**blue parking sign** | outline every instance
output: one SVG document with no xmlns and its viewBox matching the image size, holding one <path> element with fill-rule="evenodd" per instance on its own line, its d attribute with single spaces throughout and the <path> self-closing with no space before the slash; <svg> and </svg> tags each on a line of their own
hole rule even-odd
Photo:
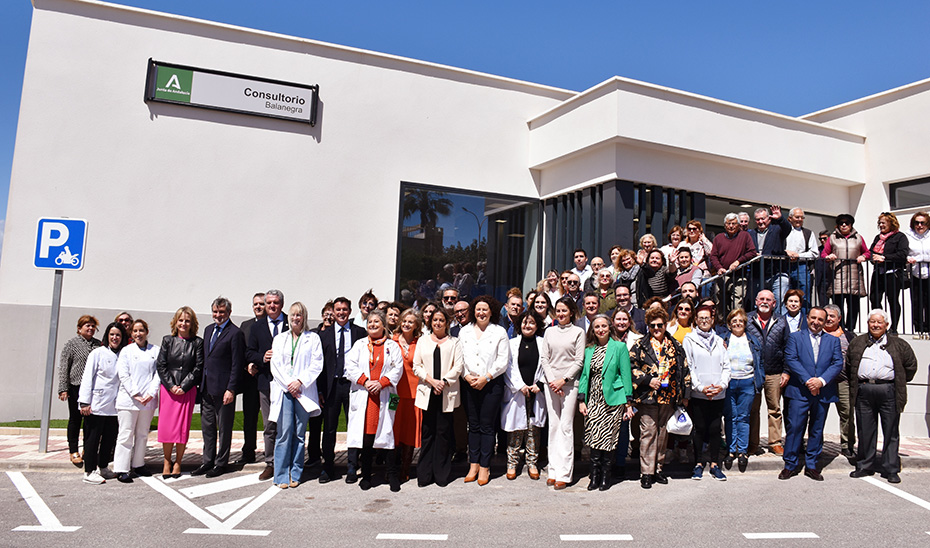
<svg viewBox="0 0 930 548">
<path fill-rule="evenodd" d="M 79 270 L 83 268 L 87 221 L 80 219 L 56 218 L 43 218 L 38 221 L 34 266 L 38 268 L 64 270 Z"/>
</svg>

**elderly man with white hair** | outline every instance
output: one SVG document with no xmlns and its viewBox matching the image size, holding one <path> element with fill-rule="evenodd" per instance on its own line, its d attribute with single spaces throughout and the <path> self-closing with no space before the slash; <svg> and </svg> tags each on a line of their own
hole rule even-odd
<svg viewBox="0 0 930 548">
<path fill-rule="evenodd" d="M 876 467 L 876 452 L 878 421 L 882 421 L 883 449 L 879 472 L 890 483 L 900 483 L 899 430 L 899 419 L 907 400 L 907 383 L 916 375 L 917 361 L 911 346 L 904 340 L 887 332 L 890 321 L 888 313 L 880 309 L 873 309 L 868 316 L 868 333 L 857 336 L 849 345 L 846 365 L 851 399 L 854 406 L 859 440 L 857 468 L 849 474 L 855 478 L 873 475 Z"/>
</svg>

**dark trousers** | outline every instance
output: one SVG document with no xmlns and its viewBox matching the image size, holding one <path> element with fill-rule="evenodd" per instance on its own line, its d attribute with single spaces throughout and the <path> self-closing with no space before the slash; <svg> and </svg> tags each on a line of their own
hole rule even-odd
<svg viewBox="0 0 930 548">
<path fill-rule="evenodd" d="M 375 451 L 374 446 L 375 434 L 365 434 L 363 437 L 363 446 L 360 451 L 361 461 L 361 477 L 370 481 L 372 474 L 373 460 Z M 396 453 L 395 449 L 385 449 L 386 455 L 386 474 L 389 479 L 397 476 L 398 472 Z"/>
<path fill-rule="evenodd" d="M 720 454 L 720 434 L 725 403 L 725 399 L 715 400 L 706 400 L 692 397 L 689 404 L 689 413 L 693 422 L 692 435 L 695 460 L 696 464 L 703 464 L 707 462 L 717 462 Z M 709 458 L 704 460 L 702 450 L 704 442 L 707 442 Z"/>
<path fill-rule="evenodd" d="M 79 441 L 82 422 L 86 420 L 83 415 L 81 415 L 78 403 L 78 398 L 80 385 L 69 385 L 68 392 L 68 402 L 69 417 L 67 427 L 67 436 L 69 449 L 69 453 L 75 453 L 79 451 Z"/>
<path fill-rule="evenodd" d="M 832 298 L 834 304 L 840 308 L 843 319 L 841 323 L 845 331 L 856 332 L 860 310 L 860 296 L 851 294 L 834 294 Z"/>
<path fill-rule="evenodd" d="M 809 470 L 817 470 L 817 461 L 822 451 L 823 445 L 823 431 L 830 405 L 817 398 L 792 399 L 786 397 L 787 414 L 786 434 L 784 448 L 784 455 L 785 469 L 797 470 L 800 462 L 800 450 L 806 429 L 808 436 L 806 448 L 805 465 Z"/>
<path fill-rule="evenodd" d="M 900 472 L 899 441 L 899 414 L 896 407 L 894 382 L 885 384 L 859 384 L 857 394 L 855 410 L 859 438 L 857 468 L 865 470 L 875 470 L 878 422 L 881 422 L 883 441 L 881 468 L 877 471 L 887 474 Z"/>
<path fill-rule="evenodd" d="M 217 395 L 203 393 L 201 404 L 201 424 L 203 439 L 202 463 L 206 465 L 213 465 L 219 467 L 224 467 L 228 465 L 235 412 L 235 398 L 231 404 L 223 405 L 223 394 Z"/>
<path fill-rule="evenodd" d="M 915 333 L 930 333 L 930 278 L 924 279 L 913 277 L 911 290 L 912 318 Z"/>
<path fill-rule="evenodd" d="M 258 418 L 260 411 L 259 394 L 256 386 L 251 386 L 244 389 L 242 393 L 243 429 L 243 444 L 241 453 L 244 460 L 249 461 L 253 461 L 255 457 L 257 445 L 257 432 Z"/>
<path fill-rule="evenodd" d="M 473 389 L 468 383 L 463 383 L 463 393 L 468 421 L 468 440 L 469 462 L 473 464 L 478 463 L 481 467 L 488 468 L 495 444 L 496 427 L 500 420 L 500 411 L 503 392 L 503 377 L 497 377 L 486 384 L 482 390 Z"/>
<path fill-rule="evenodd" d="M 428 409 L 422 412 L 421 445 L 417 467 L 417 479 L 419 485 L 424 486 L 435 481 L 436 485 L 443 486 L 448 484 L 451 471 L 451 463 L 453 443 L 453 412 L 446 413 L 441 411 L 442 401 L 442 395 L 431 394 Z"/>
<path fill-rule="evenodd" d="M 100 416 L 92 414 L 84 417 L 84 443 L 85 451 L 83 459 L 85 472 L 89 473 L 100 467 L 106 467 L 110 464 L 115 447 L 118 433 L 118 418 L 114 416 Z"/>
<path fill-rule="evenodd" d="M 324 401 L 322 416 L 322 428 L 321 453 L 323 461 L 324 470 L 331 474 L 334 466 L 336 437 L 340 414 L 343 410 L 348 417 L 349 398 L 351 382 L 343 378 L 334 378 L 329 398 Z M 351 447 L 348 451 L 348 471 L 355 472 L 358 468 L 358 450 Z M 311 444 L 315 444 L 320 435 L 316 427 L 319 423 L 312 418 L 310 424 L 311 433 L 310 438 Z M 308 456 L 312 455 L 308 449 Z"/>
<path fill-rule="evenodd" d="M 891 321 L 890 332 L 896 334 L 901 311 L 900 293 L 902 289 L 900 279 L 895 272 L 881 273 L 875 271 L 872 276 L 870 292 L 870 303 L 873 309 L 881 308 L 887 310 L 891 317 Z M 887 307 L 883 306 L 886 299 Z"/>
</svg>

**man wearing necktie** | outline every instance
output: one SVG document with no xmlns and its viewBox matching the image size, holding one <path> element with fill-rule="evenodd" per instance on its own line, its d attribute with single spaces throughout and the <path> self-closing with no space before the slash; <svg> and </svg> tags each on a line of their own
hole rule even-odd
<svg viewBox="0 0 930 548">
<path fill-rule="evenodd" d="M 786 480 L 799 473 L 799 453 L 805 429 L 809 430 L 805 460 L 805 475 L 817 481 L 823 481 L 823 477 L 817 468 L 817 462 L 823 447 L 823 431 L 830 404 L 837 401 L 837 378 L 843 368 L 844 363 L 839 339 L 832 336 L 824 336 L 823 329 L 826 319 L 826 311 L 820 307 L 812 307 L 807 316 L 808 329 L 790 334 L 785 352 L 786 370 L 790 376 L 785 392 L 788 416 L 784 454 L 785 467 L 779 474 L 779 479 Z"/>
<path fill-rule="evenodd" d="M 205 475 L 210 478 L 225 474 L 229 459 L 235 410 L 235 392 L 241 374 L 245 374 L 245 339 L 238 327 L 229 320 L 233 305 L 225 297 L 217 297 L 211 305 L 214 323 L 204 329 L 205 352 L 203 373 L 200 387 L 202 431 L 204 446 L 201 465 L 191 475 Z"/>
<path fill-rule="evenodd" d="M 266 467 L 258 478 L 263 481 L 273 478 L 274 469 L 274 450 L 276 434 L 276 424 L 269 420 L 271 402 L 270 395 L 270 384 L 272 380 L 270 365 L 272 354 L 272 342 L 274 337 L 288 329 L 287 315 L 282 312 L 284 304 L 284 294 L 276 288 L 265 292 L 265 316 L 254 323 L 250 331 L 247 347 L 246 356 L 251 368 L 250 373 L 254 374 L 257 380 L 259 396 L 259 403 L 264 424 L 263 440 L 264 444 L 264 460 Z"/>
<path fill-rule="evenodd" d="M 344 297 L 338 297 L 333 302 L 335 324 L 321 334 L 324 363 L 323 371 L 317 381 L 317 385 L 322 406 L 322 414 L 311 418 L 308 424 L 309 438 L 307 445 L 309 459 L 313 461 L 316 453 L 322 455 L 323 467 L 319 477 L 320 483 L 326 483 L 336 478 L 334 467 L 336 436 L 340 413 L 343 409 L 347 416 L 351 382 L 344 378 L 345 356 L 355 342 L 366 337 L 367 333 L 363 327 L 356 325 L 349 319 L 351 314 L 351 301 Z M 358 449 L 349 449 L 346 482 L 353 483 L 357 480 L 358 464 Z M 320 438 L 322 425 L 322 444 Z"/>
</svg>

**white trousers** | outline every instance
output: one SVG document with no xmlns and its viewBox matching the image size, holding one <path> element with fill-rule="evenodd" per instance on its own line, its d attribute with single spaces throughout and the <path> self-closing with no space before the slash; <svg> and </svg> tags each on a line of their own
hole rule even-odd
<svg viewBox="0 0 930 548">
<path fill-rule="evenodd" d="M 121 409 L 117 411 L 118 421 L 119 426 L 116 446 L 114 451 L 113 472 L 118 473 L 128 473 L 130 469 L 144 466 L 144 459 L 147 446 L 147 440 L 152 419 L 156 409 L 155 405 L 150 408 L 138 410 L 125 410 Z"/>
<path fill-rule="evenodd" d="M 546 399 L 549 425 L 548 438 L 548 479 L 568 483 L 572 481 L 574 458 L 574 443 L 573 424 L 578 395 L 577 384 L 565 384 L 562 389 L 563 395 L 558 395 L 546 385 L 547 395 Z"/>
</svg>

